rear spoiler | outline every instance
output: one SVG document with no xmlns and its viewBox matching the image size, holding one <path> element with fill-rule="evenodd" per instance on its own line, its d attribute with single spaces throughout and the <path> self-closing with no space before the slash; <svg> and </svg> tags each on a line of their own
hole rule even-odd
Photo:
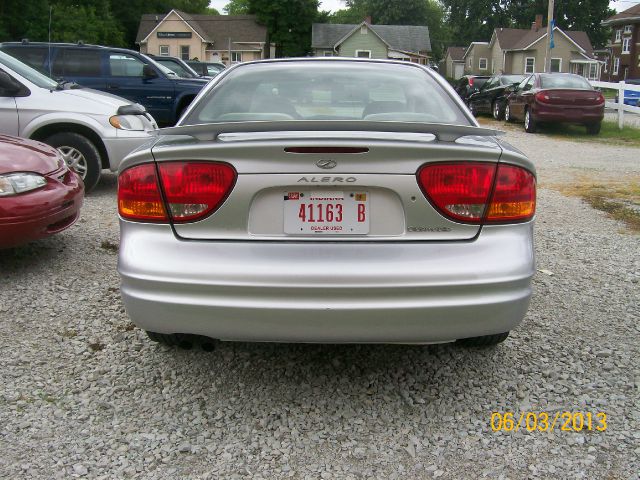
<svg viewBox="0 0 640 480">
<path fill-rule="evenodd" d="M 221 134 L 232 133 L 277 132 L 349 131 L 360 132 L 422 133 L 435 135 L 438 140 L 452 142 L 461 137 L 468 136 L 502 136 L 505 132 L 497 130 L 473 126 L 431 123 L 384 121 L 362 121 L 340 120 L 336 121 L 318 120 L 297 120 L 295 121 L 255 121 L 212 123 L 171 127 L 157 130 L 158 135 L 185 135 L 200 140 L 213 141 Z"/>
</svg>

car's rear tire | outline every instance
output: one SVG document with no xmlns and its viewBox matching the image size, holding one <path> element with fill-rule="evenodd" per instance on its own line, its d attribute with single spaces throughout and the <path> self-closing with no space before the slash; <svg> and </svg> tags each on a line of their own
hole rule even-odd
<svg viewBox="0 0 640 480">
<path fill-rule="evenodd" d="M 465 347 L 486 347 L 496 345 L 504 341 L 509 336 L 509 332 L 505 332 L 499 334 L 482 336 L 460 339 L 455 343 Z"/>
<path fill-rule="evenodd" d="M 509 123 L 511 123 L 514 121 L 512 115 L 511 117 L 510 106 L 508 102 L 506 103 L 504 114 L 504 120 Z"/>
<path fill-rule="evenodd" d="M 536 133 L 537 129 L 537 123 L 533 116 L 533 115 L 528 107 L 525 111 L 524 126 L 526 132 L 529 133 Z"/>
<path fill-rule="evenodd" d="M 587 124 L 586 127 L 587 134 L 592 135 L 596 135 L 600 133 L 601 127 L 601 122 L 597 122 L 595 123 Z"/>
<path fill-rule="evenodd" d="M 153 341 L 159 343 L 169 346 L 177 346 L 184 349 L 191 349 L 193 346 L 193 342 L 187 335 L 181 334 L 164 334 L 150 331 L 146 331 L 149 338 Z"/>
<path fill-rule="evenodd" d="M 82 178 L 85 188 L 85 192 L 89 192 L 94 189 L 100 178 L 102 168 L 102 164 L 100 154 L 97 148 L 91 140 L 81 134 L 73 132 L 61 132 L 52 135 L 44 139 L 43 142 L 56 148 L 60 151 L 67 162 Z"/>
<path fill-rule="evenodd" d="M 502 120 L 504 118 L 504 114 L 503 110 L 500 105 L 500 102 L 496 101 L 495 100 L 492 104 L 492 111 L 494 119 L 498 120 Z"/>
</svg>

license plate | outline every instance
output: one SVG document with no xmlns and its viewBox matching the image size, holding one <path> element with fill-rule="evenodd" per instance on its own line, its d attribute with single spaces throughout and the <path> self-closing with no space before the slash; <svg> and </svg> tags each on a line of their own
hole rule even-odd
<svg viewBox="0 0 640 480">
<path fill-rule="evenodd" d="M 289 234 L 327 234 L 334 235 L 347 234 L 364 235 L 369 233 L 369 204 L 370 197 L 367 191 L 342 191 L 310 192 L 294 191 L 292 192 L 284 192 L 284 233 Z"/>
</svg>

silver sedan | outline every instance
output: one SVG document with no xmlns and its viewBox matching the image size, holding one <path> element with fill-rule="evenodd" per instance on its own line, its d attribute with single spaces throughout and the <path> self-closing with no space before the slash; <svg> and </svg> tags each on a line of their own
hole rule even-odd
<svg viewBox="0 0 640 480">
<path fill-rule="evenodd" d="M 156 341 L 180 345 L 199 337 L 238 341 L 428 343 L 458 341 L 469 346 L 501 343 L 525 315 L 531 295 L 531 280 L 534 273 L 533 226 L 536 198 L 535 171 L 531 162 L 520 152 L 498 138 L 499 132 L 481 128 L 442 77 L 418 64 L 388 61 L 323 58 L 248 62 L 224 71 L 202 91 L 175 127 L 161 130 L 155 143 L 128 156 L 120 166 L 118 188 L 121 240 L 119 263 L 122 296 L 130 318 Z"/>
</svg>

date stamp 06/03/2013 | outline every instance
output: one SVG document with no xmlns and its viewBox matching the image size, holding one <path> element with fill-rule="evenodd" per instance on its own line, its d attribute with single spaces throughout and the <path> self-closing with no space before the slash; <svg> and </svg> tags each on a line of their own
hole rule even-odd
<svg viewBox="0 0 640 480">
<path fill-rule="evenodd" d="M 492 412 L 490 419 L 490 427 L 493 432 L 503 431 L 506 432 L 514 432 L 522 430 L 532 433 L 535 432 L 552 432 L 556 430 L 564 432 L 576 432 L 589 431 L 604 432 L 607 428 L 607 415 L 603 412 L 579 412 L 560 411 L 556 412 L 523 412 L 519 413 L 511 412 Z"/>
</svg>

